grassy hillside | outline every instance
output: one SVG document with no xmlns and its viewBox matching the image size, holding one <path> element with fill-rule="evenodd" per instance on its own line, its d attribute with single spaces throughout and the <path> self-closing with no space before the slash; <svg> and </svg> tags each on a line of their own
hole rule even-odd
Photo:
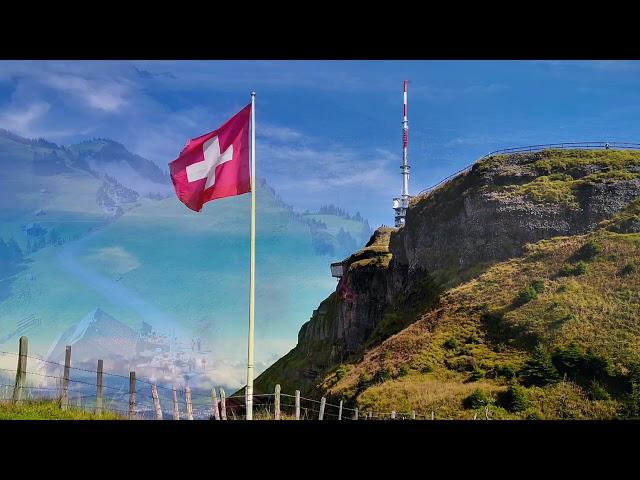
<svg viewBox="0 0 640 480">
<path fill-rule="evenodd" d="M 470 418 L 487 413 L 493 418 L 636 418 L 640 412 L 640 151 L 547 150 L 526 154 L 493 156 L 477 163 L 473 168 L 428 194 L 412 199 L 405 228 L 390 234 L 389 244 L 355 253 L 336 293 L 324 301 L 336 315 L 318 314 L 300 331 L 299 345 L 257 379 L 256 386 L 270 391 L 277 382 L 316 396 L 326 394 L 333 403 L 343 400 L 364 410 L 417 412 L 438 418 Z M 344 338 L 358 333 L 366 332 L 357 349 L 340 350 Z"/>
<path fill-rule="evenodd" d="M 608 418 L 637 415 L 640 384 L 640 234 L 622 234 L 600 229 L 588 235 L 552 239 L 528 246 L 526 255 L 496 265 L 480 276 L 445 293 L 436 309 L 427 312 L 415 323 L 368 352 L 360 362 L 340 366 L 324 379 L 324 386 L 330 395 L 356 403 L 363 409 L 435 412 L 438 417 L 470 418 L 470 410 L 490 405 L 493 418 Z"/>
</svg>

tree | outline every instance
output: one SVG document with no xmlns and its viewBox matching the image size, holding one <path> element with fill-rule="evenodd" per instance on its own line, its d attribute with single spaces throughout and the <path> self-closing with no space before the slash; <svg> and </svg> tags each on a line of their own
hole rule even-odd
<svg viewBox="0 0 640 480">
<path fill-rule="evenodd" d="M 552 361 L 552 358 L 548 350 L 542 344 L 538 344 L 535 348 L 530 359 L 524 365 L 520 372 L 524 385 L 533 385 L 542 386 L 546 384 L 558 381 L 560 376 Z"/>
</svg>

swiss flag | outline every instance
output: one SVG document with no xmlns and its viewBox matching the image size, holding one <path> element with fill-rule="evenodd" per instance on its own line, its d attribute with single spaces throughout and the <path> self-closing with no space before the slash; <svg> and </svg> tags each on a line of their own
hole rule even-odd
<svg viewBox="0 0 640 480">
<path fill-rule="evenodd" d="M 218 129 L 188 141 L 178 158 L 169 164 L 171 178 L 178 198 L 190 209 L 199 212 L 205 203 L 215 199 L 251 192 L 249 153 L 249 132 L 251 104 L 249 104 Z"/>
</svg>

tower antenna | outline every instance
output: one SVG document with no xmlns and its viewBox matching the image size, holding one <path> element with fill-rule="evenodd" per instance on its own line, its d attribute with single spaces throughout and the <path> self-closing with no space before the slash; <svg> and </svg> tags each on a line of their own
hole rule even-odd
<svg viewBox="0 0 640 480">
<path fill-rule="evenodd" d="M 403 144 L 402 163 L 401 168 L 403 180 L 402 187 L 402 193 L 400 197 L 395 197 L 393 200 L 393 208 L 395 211 L 395 227 L 404 227 L 406 214 L 409 202 L 409 175 L 410 167 L 408 163 L 408 122 L 407 99 L 407 89 L 408 81 L 404 80 L 403 84 L 404 88 L 403 119 L 402 123 L 403 135 Z"/>
</svg>

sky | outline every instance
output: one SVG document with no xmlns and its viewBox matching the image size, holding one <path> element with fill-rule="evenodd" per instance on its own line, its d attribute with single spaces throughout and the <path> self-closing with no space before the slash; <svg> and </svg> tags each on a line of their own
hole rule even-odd
<svg viewBox="0 0 640 480">
<path fill-rule="evenodd" d="M 372 226 L 393 224 L 392 198 L 401 192 L 402 104 L 402 81 L 409 79 L 409 159 L 411 166 L 410 193 L 414 194 L 494 150 L 509 147 L 570 141 L 639 141 L 640 109 L 640 61 L 552 61 L 0 61 L 0 127 L 30 138 L 43 138 L 64 145 L 99 137 L 120 141 L 130 150 L 157 163 L 165 171 L 187 140 L 215 129 L 249 102 L 250 91 L 256 90 L 257 170 L 295 210 L 315 209 L 331 202 L 369 219 Z"/>
</svg>

